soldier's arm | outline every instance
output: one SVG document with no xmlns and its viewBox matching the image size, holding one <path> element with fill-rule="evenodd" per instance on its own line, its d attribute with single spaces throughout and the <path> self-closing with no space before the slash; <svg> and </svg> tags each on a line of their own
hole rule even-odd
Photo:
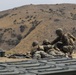
<svg viewBox="0 0 76 75">
<path fill-rule="evenodd" d="M 57 38 L 49 44 L 53 45 L 59 41 L 60 41 L 60 38 L 58 36 Z"/>
<path fill-rule="evenodd" d="M 44 45 L 44 50 L 46 48 L 47 49 L 51 49 L 52 47 L 52 45 Z"/>
<path fill-rule="evenodd" d="M 73 39 L 73 41 L 76 41 L 76 36 L 75 38 L 72 34 L 68 33 L 67 33 L 69 37 Z"/>
</svg>

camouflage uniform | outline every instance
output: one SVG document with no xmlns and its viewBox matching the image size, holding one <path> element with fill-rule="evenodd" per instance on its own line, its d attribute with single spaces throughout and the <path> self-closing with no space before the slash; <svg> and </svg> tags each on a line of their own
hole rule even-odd
<svg viewBox="0 0 76 75">
<path fill-rule="evenodd" d="M 53 47 L 51 46 L 49 41 L 47 40 L 49 39 L 45 39 L 44 41 L 43 39 L 43 43 L 42 46 L 44 47 L 44 51 L 47 52 L 49 52 L 47 51 Z"/>
<path fill-rule="evenodd" d="M 52 44 L 46 39 L 45 41 L 44 39 L 42 46 L 43 44 L 44 50 L 44 51 L 53 56 L 65 56 L 64 53 L 63 53 L 59 50 L 56 48 L 55 49 L 53 45 L 49 45 Z"/>
<path fill-rule="evenodd" d="M 38 46 L 34 46 L 36 47 L 32 47 L 32 49 L 30 53 L 32 58 L 33 58 L 35 53 L 38 49 Z"/>
<path fill-rule="evenodd" d="M 55 48 L 51 48 L 53 49 L 48 50 L 48 54 L 53 55 L 55 57 L 65 57 L 65 54 L 59 50 L 56 50 Z"/>
<path fill-rule="evenodd" d="M 71 55 L 73 51 L 74 47 L 73 43 L 74 43 L 75 40 L 75 38 L 73 37 L 73 35 L 70 34 L 68 35 L 68 34 L 63 34 L 63 30 L 61 29 L 56 30 L 56 33 L 58 36 L 53 42 L 51 42 L 51 45 L 55 45 L 56 47 L 59 48 L 61 51 L 65 53 L 69 53 Z M 70 35 L 70 36 L 69 36 Z"/>
<path fill-rule="evenodd" d="M 33 47 L 31 52 L 32 58 L 38 59 L 50 57 L 54 57 L 44 52 L 44 50 L 43 46 L 35 45 L 37 46 Z"/>
</svg>

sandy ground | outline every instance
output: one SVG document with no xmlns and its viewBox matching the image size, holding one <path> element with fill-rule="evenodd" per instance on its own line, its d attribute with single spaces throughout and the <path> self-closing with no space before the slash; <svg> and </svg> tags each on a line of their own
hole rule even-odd
<svg viewBox="0 0 76 75">
<path fill-rule="evenodd" d="M 19 61 L 29 60 L 31 60 L 26 58 L 24 59 L 16 59 L 3 57 L 0 57 L 0 62 L 8 62 Z"/>
<path fill-rule="evenodd" d="M 0 62 L 8 62 L 19 61 L 29 60 L 31 60 L 26 58 L 22 59 L 16 59 L 12 58 L 0 57 Z M 76 54 L 72 54 L 73 58 L 76 58 Z"/>
<path fill-rule="evenodd" d="M 8 62 L 19 61 L 29 60 L 31 59 L 25 58 L 19 58 L 21 59 L 14 58 L 10 58 L 4 57 L 0 57 L 0 62 Z M 76 53 L 73 53 L 72 56 L 74 58 L 76 58 Z"/>
</svg>

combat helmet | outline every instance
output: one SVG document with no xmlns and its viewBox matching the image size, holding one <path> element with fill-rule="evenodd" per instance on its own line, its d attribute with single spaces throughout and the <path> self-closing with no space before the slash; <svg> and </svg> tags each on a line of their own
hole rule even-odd
<svg viewBox="0 0 76 75">
<path fill-rule="evenodd" d="M 48 39 L 44 39 L 46 40 L 43 40 L 43 45 L 48 45 L 49 44 L 49 40 Z"/>
<path fill-rule="evenodd" d="M 36 39 L 32 44 L 32 46 L 37 46 L 39 43 Z"/>
<path fill-rule="evenodd" d="M 63 29 L 62 28 L 58 28 L 56 31 L 56 33 L 59 37 L 60 36 L 63 34 Z"/>
</svg>

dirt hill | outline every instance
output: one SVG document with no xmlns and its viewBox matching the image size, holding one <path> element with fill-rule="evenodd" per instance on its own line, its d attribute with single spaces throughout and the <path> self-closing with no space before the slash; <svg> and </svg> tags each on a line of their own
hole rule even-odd
<svg viewBox="0 0 76 75">
<path fill-rule="evenodd" d="M 9 50 L 6 52 L 11 53 L 15 53 L 13 52 L 20 53 L 26 53 L 26 52 L 31 50 L 31 45 L 34 40 L 38 40 L 40 43 L 41 44 L 44 39 L 49 39 L 51 42 L 55 37 L 56 39 L 55 30 L 58 28 L 63 28 L 66 34 L 66 32 L 68 32 L 72 33 L 76 38 L 76 5 L 74 4 L 57 4 L 55 5 L 27 5 L 20 7 L 12 9 L 5 11 L 0 12 L 0 47 L 6 50 Z"/>
</svg>

